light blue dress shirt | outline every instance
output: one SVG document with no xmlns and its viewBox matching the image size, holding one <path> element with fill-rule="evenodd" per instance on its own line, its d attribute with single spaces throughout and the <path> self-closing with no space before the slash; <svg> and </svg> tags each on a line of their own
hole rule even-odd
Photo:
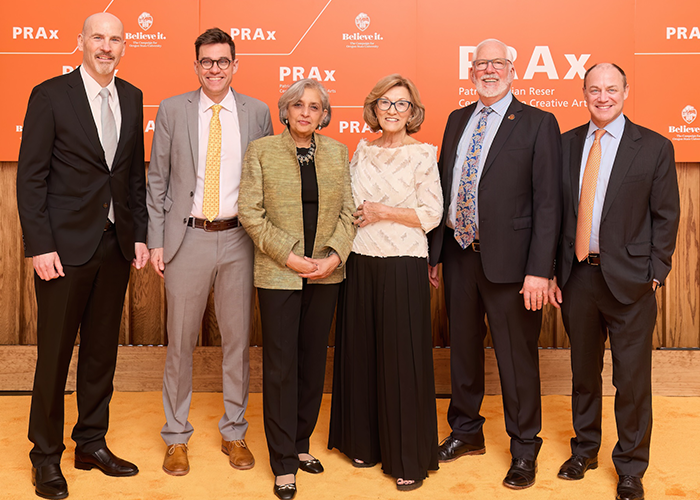
<svg viewBox="0 0 700 500">
<path fill-rule="evenodd" d="M 474 111 L 469 120 L 460 140 L 457 150 L 453 173 L 447 224 L 448 227 L 454 228 L 456 219 L 456 203 L 463 166 L 467 156 L 472 136 L 480 118 L 481 110 L 486 106 L 478 99 Z M 488 115 L 485 133 L 482 143 L 482 148 L 479 160 L 477 174 L 477 184 L 475 220 L 477 225 L 477 238 L 479 217 L 478 206 L 478 187 L 486 159 L 493 141 L 507 110 L 513 99 L 512 93 L 508 92 L 502 99 L 490 106 L 493 112 Z"/>
<path fill-rule="evenodd" d="M 599 232 L 602 213 L 608 184 L 625 125 L 625 118 L 622 113 L 604 128 L 606 132 L 601 139 L 601 161 L 599 169 L 593 208 L 591 234 L 589 252 L 594 253 L 599 253 Z M 595 132 L 598 128 L 591 120 L 583 149 L 579 182 L 579 199 L 586 165 L 591 147 L 594 141 Z"/>
</svg>

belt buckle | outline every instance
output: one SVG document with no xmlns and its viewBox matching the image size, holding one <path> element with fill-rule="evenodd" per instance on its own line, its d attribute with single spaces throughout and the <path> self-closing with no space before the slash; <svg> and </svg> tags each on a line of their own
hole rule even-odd
<svg viewBox="0 0 700 500">
<path fill-rule="evenodd" d="M 476 242 L 472 242 L 471 245 L 473 251 L 476 252 L 480 253 L 480 242 L 478 241 L 474 241 Z"/>
<path fill-rule="evenodd" d="M 589 253 L 586 257 L 586 262 L 590 265 L 595 266 L 599 266 L 599 264 L 598 262 L 594 262 L 591 258 L 591 254 Z M 594 258 L 599 258 L 599 256 L 598 256 Z"/>
<path fill-rule="evenodd" d="M 209 219 L 204 219 L 203 226 L 203 230 L 206 232 L 210 232 L 214 230 L 208 228 L 212 221 L 207 220 Z"/>
</svg>

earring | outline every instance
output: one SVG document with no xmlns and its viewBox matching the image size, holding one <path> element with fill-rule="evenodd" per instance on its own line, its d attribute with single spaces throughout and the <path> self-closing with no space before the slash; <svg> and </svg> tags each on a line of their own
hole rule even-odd
<svg viewBox="0 0 700 500">
<path fill-rule="evenodd" d="M 287 120 L 286 117 L 283 121 L 284 124 L 287 125 L 289 124 L 288 118 Z"/>
</svg>

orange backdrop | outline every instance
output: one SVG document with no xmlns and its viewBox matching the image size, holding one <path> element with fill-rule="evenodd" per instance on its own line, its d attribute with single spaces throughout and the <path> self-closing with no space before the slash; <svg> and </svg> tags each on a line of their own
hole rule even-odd
<svg viewBox="0 0 700 500">
<path fill-rule="evenodd" d="M 103 9 L 120 17 L 126 27 L 127 49 L 117 74 L 144 90 L 147 160 L 158 104 L 162 99 L 198 87 L 193 68 L 195 37 L 206 28 L 217 26 L 231 33 L 236 42 L 240 65 L 232 83 L 238 91 L 265 100 L 276 117 L 278 96 L 296 80 L 309 76 L 321 80 L 331 93 L 333 120 L 325 133 L 346 143 L 352 151 L 361 137 L 370 135 L 362 120 L 362 100 L 379 78 L 395 71 L 415 80 L 428 111 L 419 139 L 439 145 L 448 113 L 477 99 L 468 75 L 472 47 L 487 36 L 501 39 L 516 51 L 514 92 L 520 101 L 554 112 L 563 131 L 589 120 L 581 92 L 583 69 L 599 61 L 614 61 L 626 70 L 632 89 L 624 111 L 632 119 L 673 139 L 678 162 L 700 161 L 700 89 L 700 1 L 666 0 L 661 7 L 657 0 L 614 0 L 594 9 L 588 2 L 502 0 L 488 16 L 476 12 L 477 3 L 452 0 L 265 0 L 254 2 L 234 2 L 218 0 L 106 0 L 89 2 L 73 0 L 37 0 L 33 2 L 4 2 L 0 10 L 0 86 L 0 161 L 16 161 L 26 103 L 33 86 L 50 77 L 70 71 L 80 64 L 82 53 L 76 50 L 76 38 L 85 16 Z M 282 127 L 275 119 L 277 133 Z"/>
</svg>

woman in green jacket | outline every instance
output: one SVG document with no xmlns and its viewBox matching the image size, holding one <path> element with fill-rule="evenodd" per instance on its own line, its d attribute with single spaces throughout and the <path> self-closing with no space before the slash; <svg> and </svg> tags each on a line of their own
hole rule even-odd
<svg viewBox="0 0 700 500">
<path fill-rule="evenodd" d="M 327 342 L 340 284 L 344 277 L 344 264 L 350 252 L 354 236 L 353 207 L 346 146 L 316 132 L 330 123 L 331 109 L 327 92 L 317 80 L 305 79 L 294 84 L 283 94 L 278 103 L 280 119 L 286 127 L 281 134 L 256 140 L 249 145 L 244 160 L 239 199 L 239 218 L 255 244 L 254 283 L 258 290 L 263 336 L 263 404 L 265 429 L 272 470 L 276 477 L 274 492 L 281 499 L 292 499 L 296 492 L 295 474 L 298 468 L 310 473 L 323 472 L 322 464 L 309 453 L 309 439 L 316 424 L 323 391 Z"/>
</svg>

